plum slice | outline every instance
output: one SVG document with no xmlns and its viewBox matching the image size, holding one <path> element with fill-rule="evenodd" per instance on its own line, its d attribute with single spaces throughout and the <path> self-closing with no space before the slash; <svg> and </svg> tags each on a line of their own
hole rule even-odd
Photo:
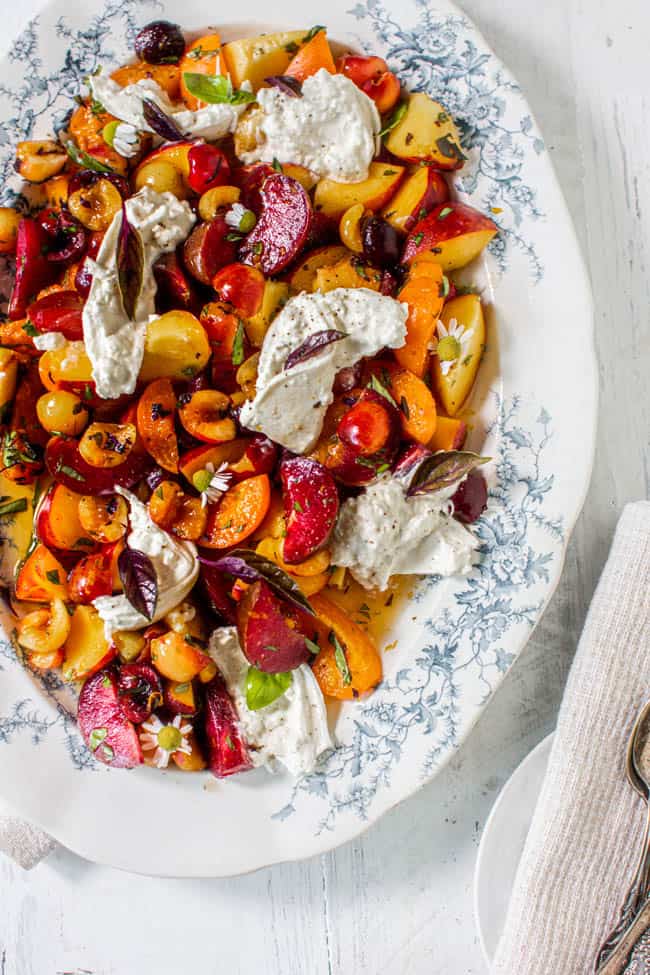
<svg viewBox="0 0 650 975">
<path fill-rule="evenodd" d="M 217 676 L 205 686 L 205 729 L 208 743 L 210 771 L 218 778 L 223 778 L 236 773 L 249 770 L 252 766 L 245 743 L 240 732 L 236 710 L 222 678 Z"/>
<path fill-rule="evenodd" d="M 257 224 L 248 235 L 240 249 L 240 260 L 259 268 L 266 276 L 280 272 L 294 260 L 307 241 L 312 221 L 312 208 L 310 200 L 304 188 L 293 178 L 274 172 L 263 181 L 260 191 L 262 205 Z"/>
<path fill-rule="evenodd" d="M 473 469 L 459 486 L 451 499 L 454 506 L 454 517 L 459 521 L 465 524 L 471 524 L 477 521 L 487 506 L 487 484 L 482 472 Z"/>
<path fill-rule="evenodd" d="M 232 228 L 228 226 L 223 216 L 218 215 L 211 222 L 199 224 L 192 232 L 186 241 L 183 248 L 183 261 L 190 274 L 204 285 L 209 285 L 219 269 L 234 262 L 236 258 L 236 244 L 232 239 Z"/>
<path fill-rule="evenodd" d="M 25 317 L 28 304 L 35 294 L 53 281 L 56 273 L 56 265 L 49 261 L 46 256 L 50 238 L 44 229 L 35 219 L 23 218 L 18 227 L 16 243 L 16 269 L 15 280 L 9 303 L 8 316 L 11 321 Z"/>
<path fill-rule="evenodd" d="M 77 718 L 80 730 L 86 744 L 97 760 L 116 768 L 132 768 L 142 763 L 142 753 L 137 733 L 132 723 L 128 718 L 118 696 L 117 681 L 113 671 L 103 670 L 86 680 L 79 697 Z"/>
<path fill-rule="evenodd" d="M 283 555 L 285 562 L 292 564 L 303 562 L 326 544 L 336 521 L 339 508 L 339 499 L 336 484 L 330 472 L 316 460 L 302 457 L 293 457 L 283 461 L 280 468 L 287 533 L 284 540 Z"/>
<path fill-rule="evenodd" d="M 282 673 L 296 668 L 310 659 L 311 653 L 305 641 L 305 621 L 307 614 L 288 602 L 278 598 L 268 584 L 261 579 L 249 586 L 237 607 L 237 626 L 243 653 L 251 664 L 266 673 Z"/>
</svg>

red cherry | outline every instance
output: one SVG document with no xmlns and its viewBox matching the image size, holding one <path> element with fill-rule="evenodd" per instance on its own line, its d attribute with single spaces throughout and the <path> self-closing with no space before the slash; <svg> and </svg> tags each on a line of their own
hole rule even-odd
<svg viewBox="0 0 650 975">
<path fill-rule="evenodd" d="M 197 143 L 189 151 L 188 155 L 189 169 L 188 182 L 191 189 L 200 195 L 212 188 L 231 183 L 231 168 L 225 153 L 217 147 L 204 143 Z"/>
<path fill-rule="evenodd" d="M 345 413 L 338 426 L 338 434 L 341 439 L 360 454 L 367 457 L 383 448 L 389 438 L 392 431 L 392 425 L 386 409 L 378 402 L 362 400 Z"/>
</svg>

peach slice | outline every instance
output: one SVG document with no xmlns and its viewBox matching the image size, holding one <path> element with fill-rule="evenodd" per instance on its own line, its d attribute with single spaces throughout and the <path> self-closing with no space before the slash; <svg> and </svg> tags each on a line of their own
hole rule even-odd
<svg viewBox="0 0 650 975">
<path fill-rule="evenodd" d="M 117 653 L 116 648 L 109 644 L 104 634 L 104 624 L 96 609 L 88 605 L 76 605 L 71 621 L 70 630 L 64 646 L 65 655 L 62 667 L 62 675 L 65 680 L 71 682 L 88 678 L 105 666 Z"/>
<path fill-rule="evenodd" d="M 446 373 L 437 354 L 433 357 L 431 367 L 432 379 L 436 393 L 446 413 L 453 418 L 457 414 L 469 396 L 479 368 L 486 341 L 486 329 L 480 297 L 474 293 L 454 298 L 445 305 L 441 314 L 441 321 L 448 329 L 453 319 L 459 325 L 463 326 L 466 332 L 471 332 L 471 337 Z"/>
<path fill-rule="evenodd" d="M 32 552 L 20 566 L 16 580 L 15 589 L 16 597 L 21 600 L 40 602 L 48 602 L 55 598 L 63 599 L 67 598 L 66 572 L 62 565 L 44 545 L 38 544 Z"/>
<path fill-rule="evenodd" d="M 468 205 L 455 202 L 448 202 L 438 207 L 416 224 L 406 240 L 401 263 L 409 265 L 416 258 L 430 260 L 441 265 L 444 271 L 450 271 L 464 267 L 477 257 L 489 243 L 499 230 L 491 219 Z"/>
<path fill-rule="evenodd" d="M 461 147 L 459 133 L 453 120 L 445 108 L 422 91 L 410 95 L 405 114 L 390 132 L 385 142 L 386 148 L 398 158 L 413 161 L 427 161 L 442 170 L 453 170 L 461 168 L 466 158 Z"/>
<path fill-rule="evenodd" d="M 326 267 L 336 264 L 348 255 L 348 249 L 342 245 L 334 244 L 317 248 L 303 255 L 297 264 L 288 276 L 288 281 L 292 290 L 297 293 L 304 291 L 309 292 L 316 290 L 316 275 L 319 268 Z"/>
<path fill-rule="evenodd" d="M 355 183 L 342 183 L 327 179 L 320 180 L 316 186 L 314 198 L 314 209 L 328 216 L 340 218 L 344 212 L 357 203 L 363 204 L 366 209 L 376 211 L 383 207 L 395 193 L 403 178 L 405 171 L 404 167 L 380 162 L 370 163 L 368 179 Z"/>
<path fill-rule="evenodd" d="M 35 522 L 36 533 L 45 545 L 62 550 L 87 550 L 89 541 L 79 518 L 79 502 L 81 496 L 60 483 L 51 486 L 39 507 Z"/>
<path fill-rule="evenodd" d="M 245 38 L 225 44 L 222 49 L 222 56 L 234 87 L 239 89 L 244 81 L 249 81 L 255 91 L 262 86 L 267 77 L 285 74 L 293 54 L 297 52 L 308 32 L 305 30 L 280 32 Z"/>
<path fill-rule="evenodd" d="M 421 166 L 405 178 L 393 197 L 382 211 L 382 217 L 397 230 L 408 232 L 431 210 L 443 203 L 449 198 L 449 188 L 443 176 L 431 167 Z"/>
</svg>

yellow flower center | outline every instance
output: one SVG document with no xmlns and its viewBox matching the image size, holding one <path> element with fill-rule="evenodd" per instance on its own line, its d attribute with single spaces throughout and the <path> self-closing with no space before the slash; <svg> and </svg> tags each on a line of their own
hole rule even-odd
<svg viewBox="0 0 650 975">
<path fill-rule="evenodd" d="M 458 339 L 453 336 L 449 335 L 444 337 L 438 342 L 437 350 L 437 355 L 441 361 L 452 361 L 459 358 L 461 351 L 461 345 Z"/>
<path fill-rule="evenodd" d="M 171 752 L 176 751 L 182 743 L 182 736 L 179 730 L 173 726 L 169 725 L 164 727 L 159 731 L 157 736 L 158 744 L 162 749 Z"/>
</svg>

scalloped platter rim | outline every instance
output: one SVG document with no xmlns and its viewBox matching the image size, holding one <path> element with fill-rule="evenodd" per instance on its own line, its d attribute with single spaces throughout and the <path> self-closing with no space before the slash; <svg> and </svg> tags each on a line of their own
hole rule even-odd
<svg viewBox="0 0 650 975">
<path fill-rule="evenodd" d="M 302 11 L 307 26 L 326 19 L 330 38 L 350 48 L 384 56 L 411 90 L 427 90 L 442 101 L 459 122 L 470 157 L 459 190 L 494 217 L 501 230 L 484 267 L 469 272 L 488 276 L 489 349 L 471 405 L 472 445 L 491 455 L 489 508 L 478 525 L 481 560 L 468 578 L 425 579 L 416 584 L 386 640 L 384 684 L 366 701 L 343 705 L 332 718 L 339 747 L 310 775 L 297 780 L 259 770 L 229 781 L 142 768 L 127 773 L 102 767 L 88 755 L 75 727 L 73 701 L 54 674 L 39 681 L 19 664 L 9 641 L 11 618 L 2 616 L 6 637 L 0 643 L 0 793 L 22 814 L 81 856 L 116 867 L 159 876 L 229 876 L 325 852 L 353 838 L 434 776 L 467 736 L 495 688 L 520 653 L 558 583 L 568 538 L 582 505 L 590 477 L 596 429 L 597 385 L 590 286 L 566 207 L 541 136 L 518 85 L 465 16 L 448 0 L 336 2 Z M 19 199 L 12 163 L 14 142 L 60 128 L 84 78 L 100 64 L 107 67 L 126 61 L 134 34 L 147 21 L 165 16 L 193 34 L 206 26 L 205 5 L 195 0 L 77 0 L 51 0 L 0 63 L 0 195 L 5 203 Z M 240 21 L 218 27 L 225 39 L 296 25 L 294 4 L 280 0 L 270 25 L 259 0 L 250 0 Z M 6 293 L 6 268 L 0 289 Z"/>
</svg>

